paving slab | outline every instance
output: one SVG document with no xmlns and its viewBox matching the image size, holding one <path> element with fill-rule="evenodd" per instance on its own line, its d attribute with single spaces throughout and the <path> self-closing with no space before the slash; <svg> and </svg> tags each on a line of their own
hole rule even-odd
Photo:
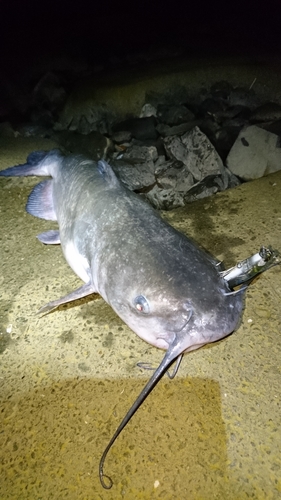
<svg viewBox="0 0 281 500">
<path fill-rule="evenodd" d="M 0 178 L 0 215 L 1 219 L 0 273 L 1 325 L 0 348 L 1 424 L 0 445 L 0 499 L 161 499 L 281 499 L 281 419 L 280 414 L 281 360 L 281 266 L 274 267 L 253 282 L 247 293 L 243 317 L 239 329 L 226 339 L 186 355 L 175 380 L 162 379 L 113 446 L 105 465 L 105 471 L 115 482 L 111 491 L 102 490 L 98 477 L 98 461 L 112 434 L 148 379 L 149 374 L 135 366 L 138 361 L 146 361 L 157 367 L 163 356 L 163 352 L 147 344 L 136 336 L 98 295 L 69 304 L 41 318 L 35 312 L 47 302 L 67 293 L 80 285 L 80 281 L 68 266 L 58 246 L 43 246 L 34 236 L 56 225 L 33 217 L 24 212 L 27 197 L 38 178 Z M 229 266 L 257 252 L 261 245 L 271 245 L 281 251 L 281 171 L 162 215 L 173 225 L 190 236 Z M 55 146 L 51 141 L 31 138 L 6 138 L 0 140 L 0 168 L 24 162 L 28 153 L 37 149 L 49 149 Z"/>
</svg>

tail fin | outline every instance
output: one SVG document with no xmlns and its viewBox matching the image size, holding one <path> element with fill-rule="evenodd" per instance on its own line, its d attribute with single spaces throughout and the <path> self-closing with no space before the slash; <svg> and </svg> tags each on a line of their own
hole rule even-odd
<svg viewBox="0 0 281 500">
<path fill-rule="evenodd" d="M 36 151 L 31 153 L 27 158 L 26 164 L 23 164 L 7 168 L 7 169 L 0 171 L 0 176 L 8 177 L 21 176 L 46 176 L 53 175 L 53 172 L 56 165 L 57 161 L 61 159 L 61 155 L 59 149 L 55 149 L 50 151 Z"/>
</svg>

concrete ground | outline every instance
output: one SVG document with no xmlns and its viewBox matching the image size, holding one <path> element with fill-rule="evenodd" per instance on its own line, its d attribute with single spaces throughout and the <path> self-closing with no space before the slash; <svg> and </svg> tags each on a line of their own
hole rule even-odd
<svg viewBox="0 0 281 500">
<path fill-rule="evenodd" d="M 0 500 L 44 500 L 55 499 L 86 500 L 137 499 L 194 500 L 225 499 L 233 500 L 281 498 L 281 423 L 280 408 L 281 366 L 281 266 L 274 267 L 254 281 L 247 292 L 244 314 L 239 329 L 226 339 L 185 356 L 175 380 L 163 378 L 115 443 L 107 458 L 104 472 L 113 478 L 112 490 L 102 490 L 98 476 L 99 459 L 112 434 L 151 374 L 136 367 L 136 362 L 145 361 L 157 367 L 164 353 L 150 346 L 136 336 L 99 296 L 95 295 L 68 305 L 42 317 L 35 315 L 38 308 L 78 287 L 81 283 L 64 260 L 59 246 L 43 246 L 35 235 L 56 225 L 33 217 L 25 212 L 26 198 L 39 179 L 31 178 L 0 178 L 1 241 L 0 254 L 1 335 L 0 340 L 1 429 L 0 440 Z M 174 226 L 194 238 L 228 267 L 258 251 L 262 244 L 281 250 L 281 172 L 162 215 Z M 54 147 L 50 141 L 27 138 L 10 138 L 0 140 L 0 168 L 24 162 L 30 151 Z"/>
</svg>

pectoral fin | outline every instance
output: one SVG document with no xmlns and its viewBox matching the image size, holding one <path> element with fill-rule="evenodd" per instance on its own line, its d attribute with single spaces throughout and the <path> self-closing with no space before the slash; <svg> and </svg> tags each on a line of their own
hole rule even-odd
<svg viewBox="0 0 281 500">
<path fill-rule="evenodd" d="M 59 299 L 50 302 L 45 305 L 38 310 L 37 314 L 47 313 L 61 305 L 70 302 L 84 297 L 96 292 L 96 291 L 93 286 L 92 283 L 87 283 L 82 286 L 76 290 L 65 296 Z"/>
<path fill-rule="evenodd" d="M 61 243 L 60 239 L 60 235 L 59 230 L 48 230 L 50 231 L 43 232 L 37 235 L 38 240 L 45 244 L 59 244 Z"/>
<path fill-rule="evenodd" d="M 56 222 L 57 218 L 54 207 L 52 194 L 53 188 L 53 180 L 45 180 L 36 185 L 33 189 L 28 198 L 26 206 L 26 211 L 33 216 L 47 220 L 52 220 Z"/>
</svg>

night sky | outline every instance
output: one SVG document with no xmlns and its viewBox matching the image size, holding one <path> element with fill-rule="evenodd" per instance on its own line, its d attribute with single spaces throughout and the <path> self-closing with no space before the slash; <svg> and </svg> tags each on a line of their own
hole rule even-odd
<svg viewBox="0 0 281 500">
<path fill-rule="evenodd" d="M 90 64 L 105 60 L 111 55 L 122 55 L 161 46 L 177 46 L 182 48 L 188 56 L 215 55 L 243 55 L 276 57 L 280 53 L 281 43 L 280 24 L 281 2 L 259 2 L 187 1 L 183 2 L 162 0 L 164 2 L 143 1 L 119 2 L 107 1 L 99 2 L 71 1 L 61 0 L 44 2 L 31 0 L 2 0 L 0 4 L 1 38 L 0 50 L 2 74 L 15 75 L 47 58 L 68 55 L 86 61 Z"/>
</svg>

